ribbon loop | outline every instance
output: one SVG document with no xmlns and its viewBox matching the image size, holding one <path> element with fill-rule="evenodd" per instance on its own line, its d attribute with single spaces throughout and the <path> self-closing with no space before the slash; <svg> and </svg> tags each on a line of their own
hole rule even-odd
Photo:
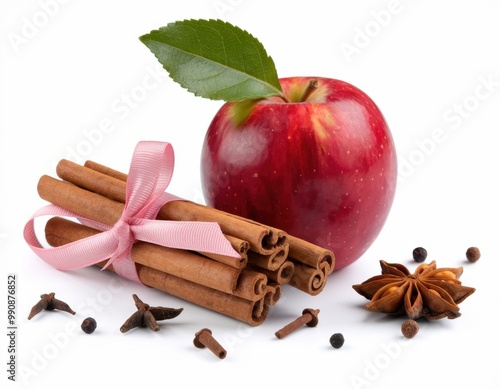
<svg viewBox="0 0 500 389">
<path fill-rule="evenodd" d="M 127 180 L 124 216 L 151 219 L 155 218 L 158 211 L 161 205 L 157 201 L 164 192 L 170 183 L 174 166 L 174 155 L 172 146 L 168 143 L 143 141 L 136 146 L 129 171 Z"/>
<path fill-rule="evenodd" d="M 235 257 L 241 256 L 233 249 L 216 222 L 191 222 L 155 220 L 158 211 L 166 202 L 180 199 L 165 192 L 171 180 L 174 166 L 174 155 L 172 146 L 168 143 L 144 141 L 137 144 L 133 155 L 126 186 L 126 200 L 122 216 L 114 226 L 104 226 L 100 223 L 54 205 L 46 206 L 35 213 L 26 224 L 24 230 L 24 238 L 32 250 L 45 261 L 56 268 L 63 270 L 70 270 L 90 266 L 108 259 L 104 269 L 113 264 L 114 271 L 121 276 L 140 283 L 135 264 L 131 258 L 131 250 L 134 243 L 140 240 L 168 247 L 197 251 L 208 252 Z M 83 223 L 101 229 L 102 233 L 58 247 L 44 248 L 36 237 L 34 219 L 46 215 L 56 215 L 76 218 Z"/>
</svg>

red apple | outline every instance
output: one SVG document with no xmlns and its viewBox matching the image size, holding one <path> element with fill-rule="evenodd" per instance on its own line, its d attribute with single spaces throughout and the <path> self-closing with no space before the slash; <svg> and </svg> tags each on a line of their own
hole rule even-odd
<svg viewBox="0 0 500 389">
<path fill-rule="evenodd" d="M 351 84 L 338 80 L 326 78 L 295 77 L 279 79 L 287 101 L 277 97 L 260 100 L 252 109 L 246 121 L 238 125 L 235 120 L 235 103 L 225 103 L 217 113 L 209 127 L 202 147 L 201 166 L 202 188 L 207 205 L 275 227 L 333 251 L 336 259 L 335 270 L 340 270 L 360 258 L 378 236 L 388 216 L 394 198 L 397 178 L 397 164 L 395 148 L 389 128 L 380 110 L 368 95 Z M 316 80 L 316 90 L 310 87 L 312 80 Z"/>
</svg>

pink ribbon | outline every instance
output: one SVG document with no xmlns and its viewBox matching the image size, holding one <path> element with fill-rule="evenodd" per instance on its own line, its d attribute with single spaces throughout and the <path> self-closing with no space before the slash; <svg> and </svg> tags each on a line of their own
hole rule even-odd
<svg viewBox="0 0 500 389">
<path fill-rule="evenodd" d="M 125 278 L 141 283 L 131 256 L 132 245 L 137 241 L 148 242 L 171 248 L 213 253 L 234 257 L 240 256 L 232 247 L 216 222 L 193 222 L 154 220 L 162 205 L 178 198 L 165 192 L 170 182 L 174 166 L 174 154 L 172 146 L 168 143 L 143 141 L 138 143 L 134 151 L 127 181 L 125 206 L 119 221 L 112 227 L 89 219 L 52 204 L 46 206 L 35 212 L 26 224 L 24 230 L 24 238 L 32 250 L 47 263 L 60 270 L 72 270 L 93 265 L 108 259 L 105 268 L 112 264 L 115 272 Z M 43 247 L 37 237 L 35 230 L 35 218 L 48 215 L 76 218 L 82 223 L 102 231 L 98 234 L 57 247 Z"/>
</svg>

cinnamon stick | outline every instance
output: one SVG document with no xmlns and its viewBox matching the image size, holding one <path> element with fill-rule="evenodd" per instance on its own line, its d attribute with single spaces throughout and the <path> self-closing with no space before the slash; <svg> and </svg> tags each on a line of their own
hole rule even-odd
<svg viewBox="0 0 500 389">
<path fill-rule="evenodd" d="M 324 272 L 318 269 L 313 268 L 304 264 L 300 262 L 294 262 L 295 270 L 293 275 L 288 284 L 311 295 L 318 295 L 324 288 L 326 284 L 327 278 Z"/>
<path fill-rule="evenodd" d="M 289 283 L 290 285 L 299 289 L 311 295 L 317 295 L 323 290 L 326 284 L 328 277 L 333 271 L 335 263 L 335 258 L 333 252 L 294 236 L 289 236 L 289 258 L 295 265 L 295 271 Z"/>
<path fill-rule="evenodd" d="M 295 272 L 295 266 L 293 262 L 287 259 L 277 270 L 271 270 L 254 266 L 250 264 L 249 267 L 258 271 L 266 275 L 269 280 L 269 282 L 278 284 L 283 285 L 289 283 L 293 276 Z"/>
<path fill-rule="evenodd" d="M 258 271 L 254 271 L 246 268 L 241 272 L 237 282 L 236 288 L 233 293 L 235 295 L 244 299 L 252 301 L 256 301 L 264 297 L 267 292 L 268 277 L 263 273 Z"/>
<path fill-rule="evenodd" d="M 282 285 L 273 282 L 269 282 L 267 286 L 267 290 L 266 299 L 265 301 L 268 306 L 272 306 L 277 304 L 280 299 L 282 295 Z"/>
<path fill-rule="evenodd" d="M 127 181 L 127 174 L 116 170 L 110 167 L 109 167 L 94 161 L 88 160 L 84 162 L 84 167 L 86 167 L 94 171 L 119 180 L 125 182 Z M 66 160 L 61 160 L 61 163 L 65 163 Z"/>
<path fill-rule="evenodd" d="M 286 260 L 288 256 L 289 250 L 289 244 L 287 243 L 280 247 L 272 253 L 267 255 L 261 254 L 251 251 L 248 252 L 248 261 L 251 265 L 260 267 L 265 269 L 272 270 L 277 270 Z"/>
<path fill-rule="evenodd" d="M 124 204 L 104 197 L 98 194 L 80 188 L 70 183 L 58 180 L 47 175 L 43 175 L 39 180 L 37 188 L 39 196 L 43 199 L 49 202 L 93 220 L 112 226 L 119 220 L 124 208 Z"/>
<path fill-rule="evenodd" d="M 233 248 L 240 253 L 241 256 L 239 258 L 222 255 L 214 253 L 210 253 L 201 251 L 199 253 L 211 259 L 238 269 L 242 269 L 246 266 L 248 258 L 246 254 L 241 252 L 241 246 L 236 246 L 232 244 Z M 230 242 L 232 241 L 228 239 Z"/>
<path fill-rule="evenodd" d="M 139 278 L 144 284 L 178 297 L 195 304 L 242 321 L 254 326 L 262 324 L 267 317 L 269 310 L 269 305 L 266 303 L 273 297 L 264 297 L 256 301 L 249 301 L 234 295 L 224 293 L 162 272 L 154 269 L 139 265 L 138 270 Z"/>
<path fill-rule="evenodd" d="M 250 246 L 248 242 L 240 238 L 239 238 L 225 234 L 226 239 L 230 242 L 233 248 L 244 257 L 246 257 L 250 248 Z"/>
<path fill-rule="evenodd" d="M 288 236 L 289 250 L 289 257 L 303 264 L 316 269 L 320 269 L 327 275 L 331 274 L 334 268 L 335 260 L 334 254 L 331 251 L 294 236 Z"/>
</svg>

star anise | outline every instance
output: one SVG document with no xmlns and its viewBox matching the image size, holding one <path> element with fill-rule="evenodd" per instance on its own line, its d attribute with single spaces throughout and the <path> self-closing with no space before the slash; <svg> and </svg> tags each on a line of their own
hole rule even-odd
<svg viewBox="0 0 500 389">
<path fill-rule="evenodd" d="M 434 320 L 444 318 L 454 319 L 461 315 L 458 304 L 475 292 L 475 288 L 463 286 L 459 279 L 463 272 L 463 268 L 436 268 L 436 262 L 425 263 L 418 266 L 412 275 L 404 265 L 393 263 L 387 263 L 381 259 L 382 274 L 370 278 L 360 284 L 352 285 L 355 291 L 371 301 L 364 307 L 370 311 L 382 312 L 394 315 L 406 315 L 411 319 L 422 317 Z"/>
<path fill-rule="evenodd" d="M 137 309 L 127 320 L 121 327 L 120 330 L 123 333 L 127 332 L 132 329 L 138 327 L 147 327 L 154 331 L 159 331 L 160 327 L 158 326 L 157 321 L 175 318 L 183 311 L 183 308 L 176 309 L 165 307 L 151 307 L 143 302 L 137 295 L 133 294 L 133 298 Z"/>
</svg>

